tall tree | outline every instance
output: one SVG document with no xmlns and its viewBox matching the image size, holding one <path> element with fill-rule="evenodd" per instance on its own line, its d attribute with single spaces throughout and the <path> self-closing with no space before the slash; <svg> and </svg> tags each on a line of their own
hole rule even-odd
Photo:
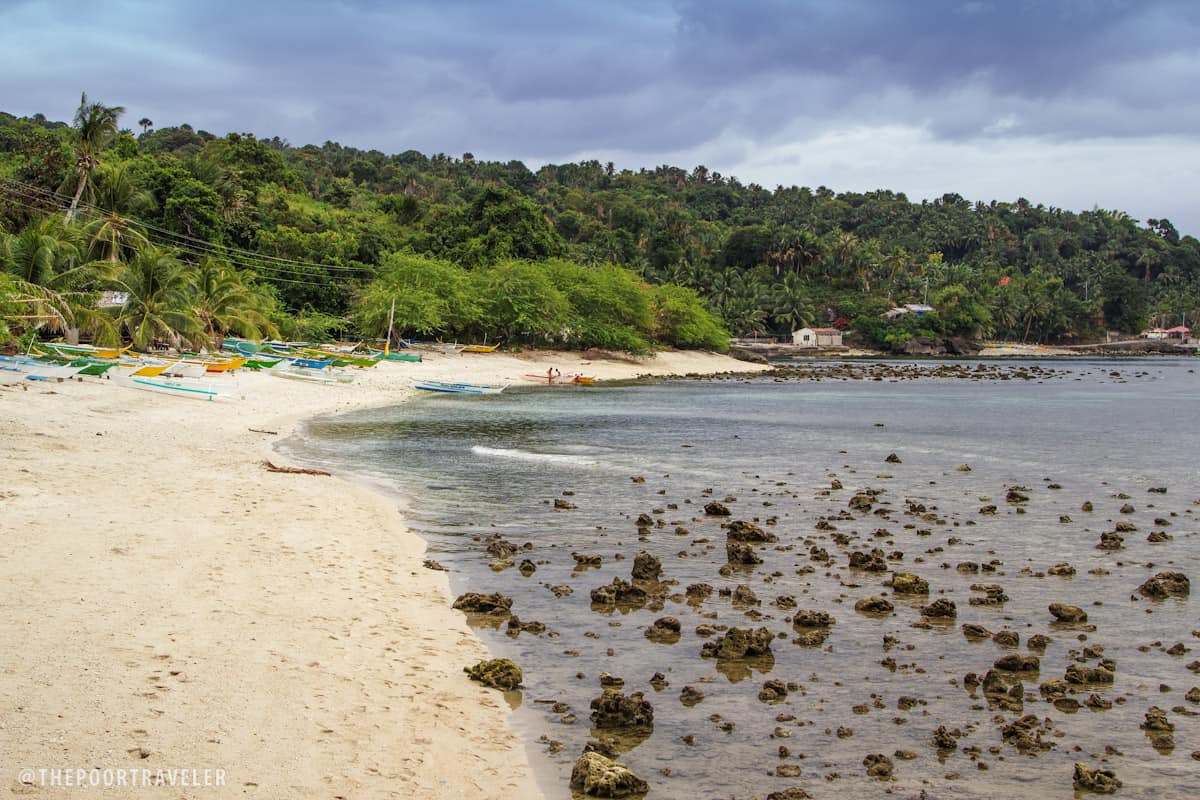
<svg viewBox="0 0 1200 800">
<path fill-rule="evenodd" d="M 212 347 L 219 348 L 218 338 L 229 332 L 251 339 L 258 339 L 264 336 L 278 336 L 279 332 L 266 315 L 272 302 L 269 293 L 247 283 L 242 274 L 215 259 L 206 257 L 202 259 L 189 276 L 193 289 L 194 307 Z"/>
<path fill-rule="evenodd" d="M 110 288 L 127 294 L 126 303 L 110 310 L 116 315 L 116 329 L 126 333 L 137 348 L 143 348 L 152 340 L 164 340 L 176 345 L 183 343 L 202 344 L 205 338 L 203 326 L 192 308 L 189 275 L 183 265 L 169 252 L 154 248 L 145 248 L 128 264 L 123 265 Z"/>
<path fill-rule="evenodd" d="M 117 132 L 119 117 L 125 110 L 123 106 L 105 106 L 97 102 L 90 102 L 85 92 L 74 117 L 76 162 L 78 181 L 70 206 L 67 210 L 65 220 L 69 223 L 74 218 L 78 204 L 88 184 L 91 173 L 99 165 L 99 153 Z"/>
<path fill-rule="evenodd" d="M 145 229 L 132 216 L 152 210 L 156 204 L 152 193 L 138 187 L 126 166 L 122 164 L 114 167 L 105 167 L 98 171 L 93 192 L 97 216 L 88 223 L 85 229 L 88 237 L 91 258 L 106 259 L 113 264 L 128 257 L 149 244 Z"/>
<path fill-rule="evenodd" d="M 776 323 L 790 332 L 811 325 L 814 318 L 813 307 L 805 285 L 796 273 L 789 273 L 775 286 L 772 295 L 772 316 Z"/>
</svg>

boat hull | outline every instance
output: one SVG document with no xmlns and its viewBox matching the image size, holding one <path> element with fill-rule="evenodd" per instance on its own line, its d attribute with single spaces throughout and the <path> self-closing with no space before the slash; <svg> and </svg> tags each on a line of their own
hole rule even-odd
<svg viewBox="0 0 1200 800">
<path fill-rule="evenodd" d="M 437 381 L 423 381 L 414 384 L 414 388 L 421 391 L 437 393 L 483 395 L 502 393 L 507 386 L 482 385 L 461 383 L 453 383 Z"/>
</svg>

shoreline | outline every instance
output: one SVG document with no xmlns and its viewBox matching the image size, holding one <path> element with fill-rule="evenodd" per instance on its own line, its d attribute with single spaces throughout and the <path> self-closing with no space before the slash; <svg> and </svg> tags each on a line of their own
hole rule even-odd
<svg viewBox="0 0 1200 800">
<path fill-rule="evenodd" d="M 1144 341 L 1134 340 L 1119 343 L 1063 346 L 1028 344 L 1016 344 L 985 346 L 973 353 L 892 352 L 862 348 L 801 348 L 788 345 L 738 345 L 734 348 L 750 357 L 776 360 L 785 359 L 795 361 L 856 360 L 872 359 L 879 360 L 909 360 L 913 359 L 958 361 L 962 360 L 1027 359 L 1066 360 L 1085 358 L 1124 360 L 1131 358 L 1178 357 L 1194 357 L 1200 354 L 1200 346 L 1147 346 Z"/>
<path fill-rule="evenodd" d="M 0 390 L 0 445 L 9 455 L 0 467 L 0 529 L 10 546 L 0 561 L 0 632 L 16 645 L 0 656 L 0 693 L 10 701 L 0 741 L 12 769 L 8 786 L 21 793 L 72 796 L 72 792 L 16 782 L 17 767 L 224 769 L 227 791 L 259 796 L 436 797 L 539 797 L 525 745 L 512 730 L 502 694 L 470 682 L 461 670 L 490 654 L 450 604 L 448 576 L 421 567 L 426 542 L 407 528 L 391 499 L 346 479 L 269 473 L 259 463 L 307 418 L 400 402 L 415 395 L 412 378 L 497 382 L 550 366 L 612 380 L 651 375 L 761 371 L 762 367 L 707 353 L 669 352 L 648 360 L 595 360 L 577 354 L 540 351 L 526 354 L 434 355 L 421 364 L 386 363 L 358 372 L 352 386 L 318 386 L 251 374 L 233 377 L 243 399 L 205 404 L 131 390 L 97 379 Z M 88 796 L 124 796 L 124 789 L 87 789 Z M 148 790 L 152 796 L 178 796 L 166 787 Z"/>
</svg>

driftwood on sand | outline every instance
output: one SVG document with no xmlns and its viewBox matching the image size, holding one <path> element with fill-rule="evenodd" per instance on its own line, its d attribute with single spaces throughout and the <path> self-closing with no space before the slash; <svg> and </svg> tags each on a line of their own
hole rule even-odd
<svg viewBox="0 0 1200 800">
<path fill-rule="evenodd" d="M 262 463 L 266 469 L 270 472 L 292 474 L 301 474 L 310 475 L 329 476 L 332 474 L 323 470 L 283 466 L 279 466 L 265 459 Z"/>
</svg>

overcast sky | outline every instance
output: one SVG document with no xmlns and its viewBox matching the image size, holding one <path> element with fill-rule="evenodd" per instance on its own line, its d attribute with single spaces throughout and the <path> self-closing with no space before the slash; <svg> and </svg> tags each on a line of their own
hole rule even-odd
<svg viewBox="0 0 1200 800">
<path fill-rule="evenodd" d="M 127 107 L 126 126 L 146 115 L 160 127 L 186 122 L 219 135 L 233 130 L 281 136 L 295 145 L 328 141 L 393 153 L 408 149 L 540 164 L 595 158 L 626 168 L 697 165 L 764 185 L 824 185 L 837 191 L 888 188 L 918 199 L 955 191 L 972 200 L 1029 200 L 1074 210 L 1120 208 L 1140 220 L 1167 216 L 1184 233 L 1200 235 L 1200 6 L 1196 0 L 413 0 L 203 0 L 0 0 L 0 110 L 69 120 L 82 90 L 103 103 Z"/>
</svg>

